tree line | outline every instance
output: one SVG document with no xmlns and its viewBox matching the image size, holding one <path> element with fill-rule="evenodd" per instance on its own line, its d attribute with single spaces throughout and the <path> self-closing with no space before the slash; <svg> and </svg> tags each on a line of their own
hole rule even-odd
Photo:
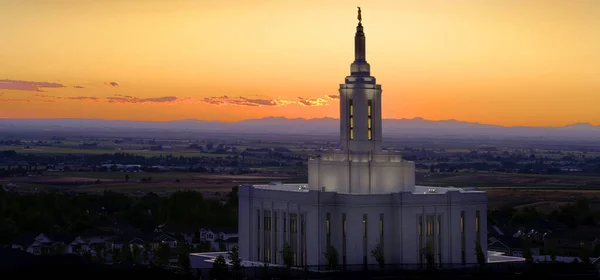
<svg viewBox="0 0 600 280">
<path fill-rule="evenodd" d="M 10 241 L 21 234 L 29 233 L 34 234 L 45 233 L 66 232 L 75 234 L 97 226 L 117 223 L 122 224 L 128 224 L 142 231 L 150 231 L 160 224 L 171 223 L 194 230 L 204 226 L 237 227 L 237 214 L 238 200 L 236 187 L 222 200 L 204 197 L 201 193 L 193 191 L 179 191 L 167 196 L 160 196 L 153 193 L 149 193 L 139 198 L 112 191 L 105 191 L 101 194 L 71 193 L 46 193 L 22 194 L 0 190 L 0 243 L 5 243 Z"/>
</svg>

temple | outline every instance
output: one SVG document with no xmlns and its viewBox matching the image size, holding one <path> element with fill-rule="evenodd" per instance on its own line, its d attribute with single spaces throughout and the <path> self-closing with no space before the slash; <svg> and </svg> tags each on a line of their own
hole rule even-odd
<svg viewBox="0 0 600 280">
<path fill-rule="evenodd" d="M 337 252 L 340 266 L 377 264 L 382 259 L 374 257 L 379 253 L 388 264 L 442 265 L 447 264 L 477 264 L 477 251 L 487 257 L 487 194 L 481 191 L 473 191 L 450 187 L 415 186 L 415 163 L 403 159 L 399 153 L 383 149 L 382 128 L 382 88 L 371 74 L 370 66 L 366 59 L 366 38 L 359 7 L 359 20 L 354 38 L 354 60 L 350 66 L 350 74 L 339 87 L 340 101 L 340 147 L 308 159 L 308 182 L 304 184 L 283 184 L 253 185 L 239 186 L 239 247 L 241 258 L 246 261 L 275 264 L 283 264 L 283 247 L 289 248 L 293 256 L 293 266 L 304 266 L 329 265 L 325 252 Z"/>
</svg>

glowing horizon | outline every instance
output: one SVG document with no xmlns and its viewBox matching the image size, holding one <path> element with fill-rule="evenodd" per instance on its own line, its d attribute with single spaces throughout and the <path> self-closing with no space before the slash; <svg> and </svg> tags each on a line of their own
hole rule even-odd
<svg viewBox="0 0 600 280">
<path fill-rule="evenodd" d="M 4 0 L 0 15 L 1 36 L 0 55 L 0 118 L 73 118 L 148 121 L 166 121 L 187 119 L 233 121 L 271 117 L 302 118 L 338 118 L 337 88 L 349 71 L 353 56 L 353 38 L 357 22 L 355 6 L 341 0 L 321 1 L 207 1 L 179 0 L 142 2 L 133 0 L 105 1 L 78 0 L 32 1 Z M 508 126 L 562 126 L 575 123 L 600 124 L 597 106 L 600 102 L 600 37 L 596 34 L 600 21 L 600 1 L 588 0 L 574 1 L 560 0 L 504 1 L 384 0 L 360 3 L 367 42 L 367 60 L 371 65 L 371 71 L 383 88 L 383 115 L 384 119 L 419 118 L 430 120 L 456 120 Z"/>
</svg>

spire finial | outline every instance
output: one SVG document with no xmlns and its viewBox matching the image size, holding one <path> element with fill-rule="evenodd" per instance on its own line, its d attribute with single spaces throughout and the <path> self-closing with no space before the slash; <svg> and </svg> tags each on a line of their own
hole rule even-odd
<svg viewBox="0 0 600 280">
<path fill-rule="evenodd" d="M 359 22 L 360 24 L 362 20 L 361 13 L 361 9 L 360 7 L 356 7 L 358 8 L 358 14 L 357 18 Z"/>
</svg>

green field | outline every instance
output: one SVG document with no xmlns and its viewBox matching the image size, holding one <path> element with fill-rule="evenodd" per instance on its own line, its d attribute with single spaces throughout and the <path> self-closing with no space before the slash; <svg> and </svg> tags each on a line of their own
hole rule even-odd
<svg viewBox="0 0 600 280">
<path fill-rule="evenodd" d="M 99 155 L 104 154 L 125 153 L 143 156 L 147 157 L 164 156 L 170 155 L 180 157 L 178 156 L 189 157 L 225 157 L 229 155 L 225 154 L 219 154 L 203 153 L 196 150 L 174 149 L 172 150 L 156 151 L 133 149 L 124 149 L 104 146 L 96 147 L 59 146 L 33 146 L 30 148 L 26 148 L 22 146 L 0 146 L 0 151 L 9 150 L 13 150 L 18 153 L 27 154 L 65 155 L 67 154 L 80 155 Z"/>
</svg>

